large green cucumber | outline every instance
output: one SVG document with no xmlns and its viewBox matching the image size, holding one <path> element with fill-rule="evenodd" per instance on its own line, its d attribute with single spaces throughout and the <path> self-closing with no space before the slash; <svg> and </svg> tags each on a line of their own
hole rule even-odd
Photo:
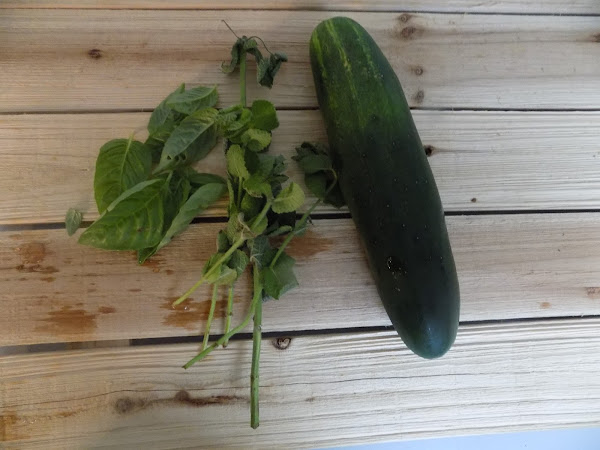
<svg viewBox="0 0 600 450">
<path fill-rule="evenodd" d="M 349 18 L 337 17 L 322 22 L 313 31 L 310 43 L 310 57 L 318 100 L 325 121 L 332 159 L 339 172 L 340 186 L 359 232 L 379 294 L 394 327 L 408 347 L 416 354 L 426 358 L 436 358 L 446 353 L 455 340 L 458 326 L 460 297 L 457 276 L 439 193 L 401 86 L 396 74 L 376 43 L 363 27 Z"/>
</svg>

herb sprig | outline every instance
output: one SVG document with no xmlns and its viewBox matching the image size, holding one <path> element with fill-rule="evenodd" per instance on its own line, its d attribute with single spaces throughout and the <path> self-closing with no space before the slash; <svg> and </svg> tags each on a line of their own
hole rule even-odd
<svg viewBox="0 0 600 450">
<path fill-rule="evenodd" d="M 306 200 L 303 189 L 285 175 L 286 163 L 284 156 L 268 154 L 273 132 L 280 124 L 272 102 L 259 99 L 247 107 L 246 92 L 247 55 L 253 56 L 257 65 L 257 82 L 271 89 L 276 74 L 287 57 L 281 53 L 271 53 L 259 37 L 237 36 L 231 51 L 231 61 L 222 65 L 223 72 L 232 73 L 240 67 L 240 103 L 220 110 L 215 109 L 218 97 L 216 87 L 197 87 L 186 90 L 183 84 L 167 96 L 152 113 L 148 125 L 149 137 L 143 143 L 133 138 L 111 140 L 101 148 L 98 156 L 94 181 L 95 199 L 101 216 L 80 235 L 79 243 L 105 249 L 137 251 L 140 265 L 186 228 L 197 215 L 228 192 L 228 225 L 217 234 L 215 252 L 208 258 L 196 283 L 174 302 L 173 307 L 185 301 L 195 290 L 206 283 L 212 286 L 211 302 L 200 352 L 183 366 L 187 369 L 220 346 L 225 347 L 232 337 L 254 322 L 251 373 L 251 427 L 259 426 L 259 366 L 262 331 L 262 308 L 265 301 L 279 298 L 299 284 L 294 272 L 295 260 L 285 250 L 293 238 L 304 233 L 311 213 L 322 201 L 342 205 L 336 173 L 323 147 L 305 143 L 298 147 L 295 158 L 304 171 L 306 184 L 317 199 L 301 217 L 297 213 Z M 253 294 L 248 312 L 239 324 L 232 329 L 231 322 L 236 281 L 249 267 L 252 273 Z M 207 156 L 221 138 L 224 143 L 227 174 L 226 179 L 213 174 L 197 172 L 192 165 Z M 227 288 L 227 313 L 224 335 L 214 342 L 209 342 L 220 285 Z M 78 227 L 82 217 L 71 209 L 66 217 L 70 234 Z M 268 56 L 263 56 L 257 41 L 263 44 Z"/>
</svg>

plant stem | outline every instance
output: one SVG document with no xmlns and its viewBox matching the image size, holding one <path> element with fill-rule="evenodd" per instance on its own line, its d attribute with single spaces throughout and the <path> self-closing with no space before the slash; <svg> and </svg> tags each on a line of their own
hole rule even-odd
<svg viewBox="0 0 600 450">
<path fill-rule="evenodd" d="M 246 107 L 246 52 L 242 50 L 240 57 L 240 100 L 243 107 Z"/>
<path fill-rule="evenodd" d="M 250 228 L 253 232 L 254 227 L 262 221 L 268 212 L 271 207 L 273 199 L 269 199 L 266 203 L 261 211 L 255 218 Z"/>
<path fill-rule="evenodd" d="M 256 303 L 254 318 L 253 341 L 253 345 L 251 369 L 251 428 L 256 429 L 259 425 L 259 366 L 261 346 L 262 322 L 262 298 Z M 258 268 L 257 264 L 254 264 L 254 272 L 253 276 L 256 281 L 259 277 Z M 262 294 L 262 285 L 259 290 Z"/>
<path fill-rule="evenodd" d="M 210 334 L 210 329 L 214 315 L 215 308 L 218 294 L 218 286 L 216 283 L 213 287 L 213 291 L 212 296 L 210 308 L 207 320 L 203 340 L 202 347 L 203 351 L 207 346 Z"/>
<path fill-rule="evenodd" d="M 227 333 L 218 340 L 199 353 L 196 357 L 193 358 L 184 365 L 183 368 L 187 369 L 197 362 L 201 360 L 213 351 L 213 350 L 227 341 L 233 336 L 245 328 L 253 317 L 255 312 L 257 303 L 262 300 L 262 287 L 260 284 L 258 277 L 254 277 L 254 295 L 248 313 L 240 324 L 228 333 Z"/>
<path fill-rule="evenodd" d="M 232 308 L 233 310 L 233 307 L 234 286 L 233 284 L 229 286 L 228 301 L 227 306 L 226 321 L 224 334 L 226 335 L 230 330 L 231 324 L 231 318 L 233 313 Z M 224 340 L 223 347 L 226 347 L 228 343 L 228 340 Z"/>
<path fill-rule="evenodd" d="M 269 267 L 273 268 L 278 259 L 292 239 L 295 237 L 295 232 L 299 229 L 304 226 L 310 215 L 314 210 L 321 202 L 321 199 L 317 199 L 313 204 L 304 214 L 297 223 L 294 228 L 286 237 L 286 238 L 280 246 L 277 252 L 271 262 Z M 337 175 L 335 171 L 331 171 L 333 172 L 334 180 L 325 193 L 324 197 L 325 199 L 337 183 Z"/>
<path fill-rule="evenodd" d="M 185 293 L 174 302 L 173 302 L 172 306 L 177 306 L 188 298 L 197 288 L 201 286 L 208 277 L 213 274 L 214 271 L 220 268 L 221 264 L 229 258 L 237 248 L 239 248 L 247 239 L 241 236 L 229 249 L 206 273 Z"/>
<path fill-rule="evenodd" d="M 241 207 L 242 195 L 243 194 L 242 179 L 240 179 L 242 178 L 238 179 L 237 198 L 236 207 L 237 205 L 237 210 L 239 211 Z"/>
</svg>

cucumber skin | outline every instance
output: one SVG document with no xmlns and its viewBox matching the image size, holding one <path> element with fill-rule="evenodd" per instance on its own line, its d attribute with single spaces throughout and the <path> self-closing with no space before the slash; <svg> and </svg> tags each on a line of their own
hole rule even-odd
<svg viewBox="0 0 600 450">
<path fill-rule="evenodd" d="M 364 28 L 350 18 L 336 17 L 321 22 L 312 33 L 310 44 L 310 59 L 319 104 L 325 121 L 332 159 L 339 172 L 339 183 L 366 252 L 369 265 L 382 301 L 395 329 L 409 348 L 423 358 L 436 358 L 446 353 L 455 340 L 459 320 L 460 298 L 458 281 L 439 193 L 400 83 L 393 69 L 375 42 Z"/>
</svg>

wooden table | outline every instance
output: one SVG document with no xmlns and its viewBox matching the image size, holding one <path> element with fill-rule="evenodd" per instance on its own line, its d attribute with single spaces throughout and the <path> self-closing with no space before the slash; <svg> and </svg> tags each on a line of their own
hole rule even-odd
<svg viewBox="0 0 600 450">
<path fill-rule="evenodd" d="M 375 0 L 172 0 L 2 0 L 0 8 L 0 347 L 0 442 L 2 448 L 312 447 L 441 436 L 600 425 L 600 3 L 596 0 L 483 0 Z M 195 281 L 203 262 L 213 250 L 215 234 L 224 223 L 202 219 L 147 264 L 137 267 L 133 254 L 101 251 L 81 246 L 66 235 L 62 222 L 69 206 L 84 210 L 87 221 L 96 218 L 91 185 L 98 147 L 112 137 L 127 137 L 134 129 L 142 139 L 149 111 L 180 82 L 219 86 L 222 105 L 237 100 L 237 79 L 221 74 L 218 63 L 227 58 L 232 39 L 221 18 L 241 34 L 257 34 L 290 56 L 271 91 L 251 86 L 249 98 L 270 98 L 280 110 L 281 127 L 275 131 L 272 151 L 289 156 L 303 139 L 326 140 L 309 71 L 307 42 L 312 28 L 322 19 L 341 14 L 355 18 L 371 32 L 398 73 L 410 103 L 441 192 L 457 263 L 462 293 L 461 327 L 455 347 L 443 358 L 428 362 L 411 354 L 392 330 L 370 279 L 351 219 L 326 208 L 319 209 L 310 232 L 293 246 L 301 286 L 281 300 L 265 305 L 261 379 L 261 427 L 254 432 L 248 427 L 250 342 L 243 338 L 186 372 L 179 366 L 196 353 L 208 307 L 209 291 L 199 291 L 187 309 L 170 310 L 169 303 Z M 247 279 L 235 300 L 235 317 L 239 319 L 249 304 Z M 225 171 L 218 150 L 201 164 L 209 171 Z M 222 203 L 207 213 L 214 218 L 225 215 Z M 224 329 L 219 318 L 215 334 Z"/>
</svg>

